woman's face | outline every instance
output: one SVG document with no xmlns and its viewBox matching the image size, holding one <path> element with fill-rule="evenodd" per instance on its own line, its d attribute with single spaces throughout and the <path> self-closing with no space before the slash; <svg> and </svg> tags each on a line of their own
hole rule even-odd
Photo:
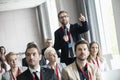
<svg viewBox="0 0 120 80">
<path fill-rule="evenodd" d="M 8 64 L 9 64 L 11 68 L 19 67 L 18 66 L 18 55 L 11 55 L 9 58 Z"/>
<path fill-rule="evenodd" d="M 96 56 L 99 50 L 99 46 L 95 43 L 93 43 L 90 48 L 90 53 L 92 56 Z"/>
<path fill-rule="evenodd" d="M 57 55 L 55 51 L 50 51 L 49 53 L 49 57 L 48 58 L 49 62 L 56 62 L 57 60 Z"/>
</svg>

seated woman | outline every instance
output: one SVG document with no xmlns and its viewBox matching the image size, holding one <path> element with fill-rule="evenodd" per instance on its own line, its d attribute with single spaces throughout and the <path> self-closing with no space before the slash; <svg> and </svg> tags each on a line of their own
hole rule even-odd
<svg viewBox="0 0 120 80">
<path fill-rule="evenodd" d="M 9 52 L 6 56 L 7 63 L 10 65 L 10 70 L 6 72 L 2 75 L 2 80 L 16 80 L 16 77 L 28 68 L 24 67 L 20 67 L 17 65 L 19 65 L 18 56 L 19 55 L 13 52 Z"/>
<path fill-rule="evenodd" d="M 0 80 L 2 79 L 2 75 L 5 71 L 4 68 L 1 67 L 1 61 L 0 63 Z"/>
<path fill-rule="evenodd" d="M 93 64 L 97 66 L 101 71 L 104 71 L 109 70 L 106 60 L 104 59 L 102 53 L 100 52 L 100 48 L 98 43 L 94 41 L 90 43 L 90 55 L 88 57 L 88 61 Z"/>
<path fill-rule="evenodd" d="M 1 67 L 4 68 L 5 71 L 7 71 L 11 68 L 10 67 L 7 63 L 6 59 L 5 58 L 6 50 L 4 46 L 0 46 L 0 57 Z"/>
<path fill-rule="evenodd" d="M 54 48 L 52 47 L 48 47 L 45 51 L 44 53 L 45 57 L 49 62 L 46 66 L 47 67 L 54 70 L 58 79 L 59 80 L 61 80 L 61 75 L 62 69 L 66 66 L 65 63 L 57 63 L 57 61 L 58 57 L 56 52 Z"/>
</svg>

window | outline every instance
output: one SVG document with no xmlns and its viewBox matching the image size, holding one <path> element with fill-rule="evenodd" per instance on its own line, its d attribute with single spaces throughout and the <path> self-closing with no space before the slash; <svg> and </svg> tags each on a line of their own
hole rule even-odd
<svg viewBox="0 0 120 80">
<path fill-rule="evenodd" d="M 111 0 L 95 0 L 96 11 L 97 13 L 98 20 L 98 24 L 100 35 L 100 39 L 102 46 L 101 44 L 103 52 L 106 53 L 110 53 L 114 55 L 119 53 L 118 49 L 116 33 L 115 26 L 114 17 L 113 13 Z"/>
</svg>

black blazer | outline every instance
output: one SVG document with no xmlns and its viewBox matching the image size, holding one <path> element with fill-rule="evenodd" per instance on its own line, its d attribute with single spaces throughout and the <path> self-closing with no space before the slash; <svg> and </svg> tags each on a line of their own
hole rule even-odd
<svg viewBox="0 0 120 80">
<path fill-rule="evenodd" d="M 68 43 L 64 41 L 63 37 L 64 35 L 64 29 L 63 31 L 62 27 L 61 27 L 54 32 L 55 39 L 54 43 L 55 41 L 54 46 L 54 47 L 56 50 L 57 52 L 60 48 L 61 50 L 61 62 L 64 62 L 67 57 L 68 59 Z M 70 24 L 70 33 L 72 36 L 73 40 L 75 43 L 80 40 L 81 40 L 81 38 L 80 34 L 88 31 L 89 29 L 86 21 L 84 22 L 82 22 L 82 26 L 78 23 L 74 24 Z"/>
<path fill-rule="evenodd" d="M 41 67 L 42 80 L 57 80 L 57 78 L 55 74 L 54 70 L 52 70 L 48 68 Z M 17 75 L 17 80 L 33 80 L 33 77 L 29 69 L 26 70 L 26 71 L 22 73 L 18 76 Z"/>
</svg>

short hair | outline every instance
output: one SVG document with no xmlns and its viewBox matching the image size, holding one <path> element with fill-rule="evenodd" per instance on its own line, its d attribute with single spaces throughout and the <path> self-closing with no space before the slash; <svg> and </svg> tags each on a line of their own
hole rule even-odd
<svg viewBox="0 0 120 80">
<path fill-rule="evenodd" d="M 68 14 L 68 12 L 63 10 L 58 13 L 58 18 L 60 18 L 60 16 L 63 12 L 64 13 Z"/>
<path fill-rule="evenodd" d="M 5 56 L 7 63 L 9 61 L 10 57 L 10 56 L 15 55 L 16 55 L 17 57 L 18 53 L 10 52 Z"/>
<path fill-rule="evenodd" d="M 0 53 L 2 48 L 3 48 L 5 52 L 4 53 L 5 55 L 6 51 L 6 50 L 4 46 L 0 46 Z"/>
<path fill-rule="evenodd" d="M 41 54 L 41 52 L 38 47 L 36 43 L 32 42 L 29 42 L 27 45 L 27 47 L 25 53 L 26 54 L 28 49 L 35 48 L 36 48 L 40 56 Z"/>
<path fill-rule="evenodd" d="M 44 53 L 46 60 L 48 58 L 51 51 L 53 51 L 57 54 L 55 49 L 53 47 L 50 47 L 46 48 L 46 49 Z"/>
<path fill-rule="evenodd" d="M 75 44 L 75 48 L 74 48 L 76 52 L 76 49 L 79 44 L 86 44 L 89 50 L 89 45 L 88 41 L 84 40 L 81 40 L 79 41 Z"/>
</svg>

